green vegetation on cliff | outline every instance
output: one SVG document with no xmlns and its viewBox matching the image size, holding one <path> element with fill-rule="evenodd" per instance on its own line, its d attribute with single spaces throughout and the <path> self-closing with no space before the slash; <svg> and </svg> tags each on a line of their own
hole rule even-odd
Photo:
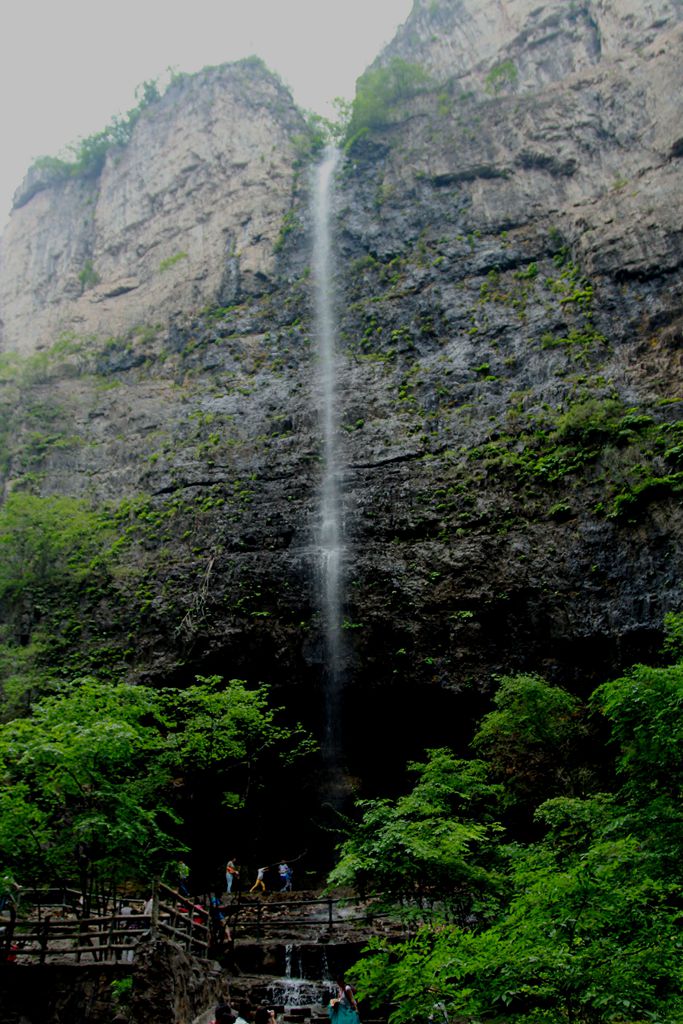
<svg viewBox="0 0 683 1024">
<path fill-rule="evenodd" d="M 32 169 L 51 182 L 56 182 L 71 177 L 96 177 L 102 169 L 107 154 L 112 148 L 127 145 L 131 138 L 133 130 L 143 110 L 160 99 L 161 95 L 158 84 L 155 80 L 147 80 L 136 89 L 137 104 L 123 115 L 113 117 L 104 129 L 82 139 L 68 147 L 68 158 L 44 156 L 34 161 Z"/>
<path fill-rule="evenodd" d="M 430 86 L 430 76 L 423 68 L 399 58 L 394 58 L 384 67 L 369 68 L 357 81 L 355 98 L 352 102 L 346 136 L 348 145 L 367 131 L 384 127 L 392 123 L 400 113 L 401 105 Z"/>
<path fill-rule="evenodd" d="M 28 185 L 21 193 L 19 205 L 23 205 L 39 191 L 51 185 L 73 178 L 86 179 L 98 177 L 103 169 L 107 155 L 110 151 L 124 147 L 130 143 L 136 124 L 144 111 L 161 100 L 169 88 L 194 76 L 168 67 L 165 84 L 161 84 L 158 78 L 144 81 L 135 90 L 136 105 L 124 113 L 113 116 L 104 128 L 65 147 L 63 156 L 41 156 L 34 160 L 29 170 Z M 250 56 L 235 62 L 233 66 L 249 73 L 262 73 L 285 89 L 280 79 L 258 56 Z M 197 75 L 216 70 L 206 66 Z"/>
</svg>

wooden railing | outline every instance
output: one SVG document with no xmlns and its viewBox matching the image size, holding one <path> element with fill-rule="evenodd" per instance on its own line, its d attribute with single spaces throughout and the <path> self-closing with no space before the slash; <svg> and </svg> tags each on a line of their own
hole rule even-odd
<svg viewBox="0 0 683 1024">
<path fill-rule="evenodd" d="M 193 902 L 159 882 L 154 889 L 152 913 L 150 921 L 150 928 L 153 933 L 169 937 L 195 955 L 206 957 L 210 946 L 210 932 L 207 910 L 202 906 Z"/>
<path fill-rule="evenodd" d="M 108 917 L 79 918 L 75 920 L 56 918 L 47 913 L 41 921 L 17 919 L 10 939 L 12 952 L 20 959 L 28 958 L 43 963 L 57 959 L 81 961 L 83 954 L 89 954 L 96 962 L 127 959 L 144 932 L 148 930 L 149 920 L 142 915 L 127 915 L 113 914 Z M 143 929 L 136 933 L 132 929 Z"/>
<path fill-rule="evenodd" d="M 238 932 L 254 932 L 259 939 L 268 932 L 278 930 L 319 929 L 329 933 L 350 926 L 360 926 L 371 929 L 380 919 L 390 917 L 386 912 L 375 910 L 371 904 L 358 898 L 342 898 L 324 897 L 312 899 L 297 899 L 278 902 L 257 898 L 237 900 L 224 908 L 234 939 Z"/>
<path fill-rule="evenodd" d="M 5 960 L 15 961 L 36 960 L 40 963 L 81 961 L 82 957 L 89 956 L 96 962 L 132 962 L 137 944 L 143 936 L 167 936 L 195 956 L 204 957 L 208 955 L 210 940 L 207 911 L 160 883 L 154 887 L 152 915 L 112 913 L 106 916 L 95 916 L 70 918 L 44 911 L 39 919 L 23 919 L 18 916 L 7 922 L 2 944 Z"/>
<path fill-rule="evenodd" d="M 208 909 L 161 883 L 154 885 L 151 914 L 129 913 L 91 914 L 88 918 L 78 916 L 77 901 L 56 893 L 53 903 L 44 898 L 29 919 L 15 915 L 14 920 L 5 921 L 5 933 L 0 940 L 0 960 L 37 961 L 42 964 L 52 962 L 115 962 L 133 962 L 136 947 L 143 937 L 167 937 L 194 955 L 204 958 L 214 951 Z M 235 897 L 220 908 L 230 930 L 228 941 L 270 938 L 286 940 L 295 935 L 302 941 L 307 930 L 327 934 L 343 932 L 344 928 L 382 930 L 394 917 L 359 898 L 297 898 L 280 901 L 242 895 Z"/>
</svg>

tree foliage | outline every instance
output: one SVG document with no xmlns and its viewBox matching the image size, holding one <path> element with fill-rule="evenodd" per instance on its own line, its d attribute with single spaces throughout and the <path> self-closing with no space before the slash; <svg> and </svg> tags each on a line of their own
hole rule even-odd
<svg viewBox="0 0 683 1024">
<path fill-rule="evenodd" d="M 450 911 L 463 920 L 474 911 L 482 913 L 496 892 L 498 881 L 491 849 L 498 826 L 491 818 L 490 810 L 497 789 L 488 782 L 484 762 L 458 760 L 447 749 L 429 750 L 427 762 L 408 764 L 409 771 L 417 774 L 417 781 L 411 792 L 394 801 L 386 799 L 365 800 L 359 803 L 360 821 L 340 847 L 340 858 L 329 879 L 331 885 L 352 885 L 361 890 L 408 901 L 408 906 L 417 904 L 421 915 L 436 902 L 441 905 L 446 901 Z"/>
<path fill-rule="evenodd" d="M 681 1019 L 683 999 L 682 865 L 683 821 L 680 810 L 683 752 L 683 664 L 663 668 L 635 667 L 631 672 L 598 688 L 589 702 L 594 713 L 603 715 L 616 751 L 617 783 L 614 791 L 575 795 L 568 778 L 565 792 L 543 800 L 542 786 L 535 817 L 543 830 L 541 839 L 525 843 L 502 838 L 497 864 L 507 870 L 501 899 L 491 916 L 475 915 L 464 923 L 433 914 L 406 943 L 372 942 L 352 971 L 361 995 L 376 1006 L 389 1004 L 391 1024 L 431 1020 L 478 1022 L 487 1019 L 519 1024 L 673 1024 Z M 498 694 L 497 709 L 485 718 L 477 737 L 477 750 L 484 749 L 521 799 L 512 767 L 524 771 L 524 752 L 547 751 L 569 739 L 578 703 L 535 678 L 521 677 L 507 679 Z M 397 869 L 382 846 L 374 844 L 377 878 Z M 367 832 L 367 809 L 361 806 L 363 816 L 352 837 L 357 845 Z M 446 791 L 440 803 L 445 831 L 457 818 L 450 819 Z M 419 799 L 420 781 L 411 794 L 395 803 Z M 341 866 L 352 846 L 343 843 Z M 532 757 L 532 773 L 539 771 L 540 762 Z M 444 856 L 436 841 L 434 858 Z M 532 799 L 532 787 L 525 787 L 526 798 Z"/>
<path fill-rule="evenodd" d="M 663 651 L 672 661 L 683 660 L 683 613 L 668 612 L 664 619 L 665 635 Z"/>
<path fill-rule="evenodd" d="M 80 585 L 103 550 L 107 534 L 107 521 L 79 499 L 62 496 L 40 497 L 26 492 L 12 492 L 0 508 L 0 601 L 16 608 L 27 597 L 34 601 L 43 599 L 49 594 L 63 594 L 64 589 Z"/>
<path fill-rule="evenodd" d="M 386 66 L 370 68 L 358 79 L 347 131 L 348 140 L 352 140 L 367 131 L 385 127 L 395 120 L 401 105 L 429 86 L 431 78 L 426 71 L 418 65 L 410 63 L 400 58 L 394 58 Z"/>
<path fill-rule="evenodd" d="M 123 115 L 114 116 L 105 128 L 70 145 L 67 149 L 67 156 L 63 158 L 48 156 L 41 157 L 34 161 L 33 168 L 41 172 L 52 181 L 57 181 L 72 177 L 96 177 L 101 171 L 110 148 L 126 146 L 130 141 L 134 127 L 144 109 L 160 100 L 161 94 L 157 80 L 149 80 L 142 83 L 136 90 L 137 104 Z"/>
<path fill-rule="evenodd" d="M 585 713 L 580 700 L 561 688 L 551 685 L 537 675 L 502 676 L 494 698 L 495 709 L 484 717 L 473 740 L 473 748 L 488 761 L 494 778 L 505 785 L 504 798 L 507 805 L 532 807 L 556 794 L 577 791 L 584 780 L 585 768 L 577 764 L 577 748 L 586 733 Z"/>
<path fill-rule="evenodd" d="M 283 768 L 315 751 L 315 743 L 298 723 L 279 724 L 279 709 L 271 708 L 267 686 L 249 690 L 243 681 L 233 680 L 224 687 L 219 676 L 199 677 L 196 684 L 181 690 L 168 688 L 159 691 L 157 701 L 165 724 L 166 740 L 162 761 L 175 776 L 180 772 L 191 790 L 203 787 L 208 777 L 220 783 L 224 805 L 231 808 L 243 808 L 248 802 L 250 793 L 261 784 L 260 768 L 274 760 Z"/>
<path fill-rule="evenodd" d="M 0 725 L 0 858 L 24 883 L 77 881 L 85 896 L 110 889 L 126 878 L 148 879 L 157 874 L 184 848 L 176 794 L 178 786 L 200 785 L 202 773 L 216 772 L 225 783 L 225 799 L 229 804 L 246 803 L 261 760 L 268 755 L 284 765 L 312 748 L 303 731 L 279 726 L 264 687 L 250 690 L 238 679 L 225 685 L 215 676 L 182 690 L 106 684 L 88 677 L 66 687 L 62 693 L 42 699 L 33 706 L 30 716 Z"/>
<path fill-rule="evenodd" d="M 683 784 L 683 661 L 667 668 L 654 668 L 642 665 L 636 666 L 625 676 L 603 684 L 593 694 L 592 703 L 610 722 L 612 743 L 617 747 L 617 767 L 624 780 L 625 793 L 641 803 L 653 797 L 667 796 L 678 798 Z"/>
<path fill-rule="evenodd" d="M 91 893 L 98 881 L 153 874 L 178 845 L 167 829 L 172 816 L 163 798 L 167 780 L 156 759 L 162 745 L 153 692 L 141 687 L 108 687 L 88 678 L 63 695 L 46 698 L 34 706 L 31 716 L 0 726 L 0 769 L 3 781 L 3 796 L 0 805 L 0 852 L 23 881 L 78 880 L 84 893 Z"/>
<path fill-rule="evenodd" d="M 94 509 L 84 500 L 62 496 L 41 497 L 27 492 L 15 491 L 9 495 L 0 509 L 0 607 L 3 621 L 0 630 L 0 685 L 2 689 L 2 718 L 22 713 L 31 701 L 53 690 L 57 682 L 92 671 L 91 663 L 99 664 L 102 676 L 114 660 L 100 655 L 95 640 L 102 632 L 88 623 L 83 605 L 104 592 L 108 585 L 112 546 L 115 534 L 105 509 Z M 85 631 L 89 634 L 91 646 L 87 656 L 79 658 L 78 639 Z"/>
</svg>

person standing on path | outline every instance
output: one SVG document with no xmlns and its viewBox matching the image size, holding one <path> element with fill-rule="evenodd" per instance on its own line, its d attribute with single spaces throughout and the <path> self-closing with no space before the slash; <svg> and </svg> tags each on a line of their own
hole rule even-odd
<svg viewBox="0 0 683 1024">
<path fill-rule="evenodd" d="M 292 882 L 293 872 L 291 868 L 287 863 L 284 862 L 279 865 L 279 873 L 282 883 L 281 892 L 292 891 Z"/>
<path fill-rule="evenodd" d="M 226 868 L 226 892 L 230 895 L 235 880 L 239 877 L 239 873 L 237 861 L 231 858 L 227 863 Z"/>
<path fill-rule="evenodd" d="M 177 875 L 178 891 L 181 896 L 186 897 L 190 896 L 189 884 L 190 870 L 188 865 L 180 859 L 177 864 Z"/>
</svg>

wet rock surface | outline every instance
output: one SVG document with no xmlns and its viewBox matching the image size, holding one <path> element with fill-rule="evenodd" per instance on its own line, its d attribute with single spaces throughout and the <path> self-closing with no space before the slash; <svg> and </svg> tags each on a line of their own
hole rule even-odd
<svg viewBox="0 0 683 1024">
<path fill-rule="evenodd" d="M 217 964 L 199 960 L 189 956 L 175 944 L 167 940 L 157 940 L 147 943 L 140 943 L 136 951 L 136 968 L 134 977 L 130 1016 L 132 1021 L 153 1024 L 165 1022 L 190 1022 L 206 1009 L 208 1004 L 214 1005 L 228 996 L 228 978 Z"/>
</svg>

